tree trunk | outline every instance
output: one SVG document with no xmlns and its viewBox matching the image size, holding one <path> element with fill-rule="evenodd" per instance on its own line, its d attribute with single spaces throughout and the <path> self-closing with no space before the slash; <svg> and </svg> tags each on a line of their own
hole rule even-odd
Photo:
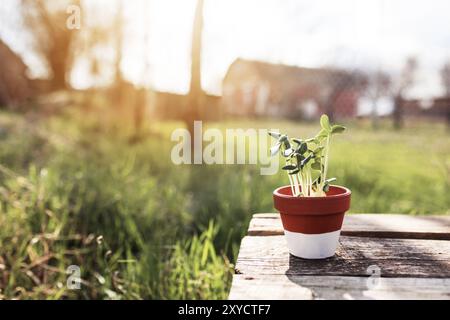
<svg viewBox="0 0 450 320">
<path fill-rule="evenodd" d="M 450 132 L 450 105 L 448 104 L 447 103 L 446 110 L 446 116 L 447 124 L 447 128 Z M 449 97 L 450 99 L 450 96 Z"/>
<path fill-rule="evenodd" d="M 379 120 L 377 112 L 377 101 L 373 101 L 372 108 L 371 116 L 372 128 L 373 130 L 377 130 L 379 126 Z"/>
<path fill-rule="evenodd" d="M 203 19 L 203 8 L 204 0 L 198 0 L 195 15 L 193 30 L 191 61 L 191 75 L 190 90 L 188 96 L 186 110 L 184 120 L 187 128 L 191 135 L 191 148 L 193 152 L 194 121 L 201 120 L 201 105 L 203 92 L 201 86 L 201 53 L 202 41 Z"/>
<path fill-rule="evenodd" d="M 138 140 L 142 135 L 143 123 L 143 121 L 145 116 L 146 100 L 146 96 L 147 92 L 146 89 L 142 89 L 137 91 L 136 95 L 137 95 L 136 103 L 135 104 L 134 121 L 135 135 Z"/>
<path fill-rule="evenodd" d="M 325 106 L 325 113 L 329 118 L 330 122 L 334 122 L 335 120 L 335 116 L 334 109 L 336 101 L 336 99 L 338 95 L 338 89 L 334 89 L 326 101 Z"/>
<path fill-rule="evenodd" d="M 398 130 L 402 129 L 404 124 L 403 117 L 403 99 L 401 95 L 397 95 L 394 100 L 394 104 L 393 117 L 393 123 L 394 129 Z"/>
</svg>

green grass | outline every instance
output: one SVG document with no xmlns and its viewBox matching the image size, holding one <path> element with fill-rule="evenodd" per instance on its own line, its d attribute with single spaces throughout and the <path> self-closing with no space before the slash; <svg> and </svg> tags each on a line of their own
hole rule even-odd
<svg viewBox="0 0 450 320">
<path fill-rule="evenodd" d="M 273 176 L 260 176 L 258 166 L 174 166 L 170 161 L 170 134 L 180 123 L 147 123 L 144 138 L 130 144 L 131 129 L 124 121 L 116 122 L 102 118 L 102 113 L 70 111 L 50 118 L 26 118 L 16 114 L 0 113 L 0 297 L 27 299 L 88 298 L 105 299 L 208 299 L 226 298 L 232 274 L 232 264 L 253 212 L 273 212 L 271 192 L 275 188 L 288 182 L 283 173 Z M 338 178 L 338 183 L 353 189 L 352 212 L 423 214 L 449 214 L 450 199 L 447 195 L 450 181 L 450 144 L 445 127 L 438 124 L 413 124 L 400 133 L 387 130 L 373 131 L 364 123 L 349 123 L 349 133 L 337 137 L 332 145 L 330 173 Z M 227 128 L 278 128 L 295 136 L 313 135 L 318 125 L 280 121 L 262 121 L 231 121 L 207 124 L 212 127 Z M 66 268 L 71 265 L 81 266 L 82 290 L 68 290 Z"/>
</svg>

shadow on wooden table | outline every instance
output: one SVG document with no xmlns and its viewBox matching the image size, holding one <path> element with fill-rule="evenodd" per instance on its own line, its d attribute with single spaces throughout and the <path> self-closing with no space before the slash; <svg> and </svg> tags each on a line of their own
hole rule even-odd
<svg viewBox="0 0 450 320">
<path fill-rule="evenodd" d="M 341 243 L 334 257 L 321 260 L 306 260 L 289 255 L 289 267 L 285 274 L 292 283 L 311 290 L 313 298 L 320 299 L 437 299 L 450 297 L 448 288 L 450 275 L 449 252 L 449 242 L 440 240 L 423 240 L 347 237 L 341 237 Z"/>
</svg>

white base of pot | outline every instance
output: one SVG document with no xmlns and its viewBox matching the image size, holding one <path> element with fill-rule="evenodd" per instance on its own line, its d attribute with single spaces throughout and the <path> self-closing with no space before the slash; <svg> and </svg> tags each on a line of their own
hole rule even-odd
<svg viewBox="0 0 450 320">
<path fill-rule="evenodd" d="M 292 232 L 285 230 L 285 237 L 287 241 L 289 252 L 294 256 L 306 259 L 322 259 L 330 257 L 334 255 L 338 245 L 341 230 L 327 233 L 317 234 L 307 234 Z"/>
</svg>

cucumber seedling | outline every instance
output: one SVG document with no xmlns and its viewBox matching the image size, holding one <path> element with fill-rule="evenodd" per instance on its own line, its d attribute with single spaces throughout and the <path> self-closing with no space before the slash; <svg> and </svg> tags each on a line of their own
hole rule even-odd
<svg viewBox="0 0 450 320">
<path fill-rule="evenodd" d="M 290 139 L 287 135 L 274 132 L 269 132 L 270 136 L 278 141 L 270 150 L 271 156 L 275 156 L 279 154 L 285 158 L 285 165 L 282 169 L 287 172 L 291 188 L 292 195 L 296 197 L 324 197 L 329 190 L 330 184 L 336 180 L 335 178 L 328 178 L 328 170 L 330 146 L 332 136 L 343 132 L 347 129 L 341 125 L 331 125 L 327 115 L 322 115 L 320 120 L 321 130 L 315 137 L 303 140 L 296 138 Z"/>
</svg>

